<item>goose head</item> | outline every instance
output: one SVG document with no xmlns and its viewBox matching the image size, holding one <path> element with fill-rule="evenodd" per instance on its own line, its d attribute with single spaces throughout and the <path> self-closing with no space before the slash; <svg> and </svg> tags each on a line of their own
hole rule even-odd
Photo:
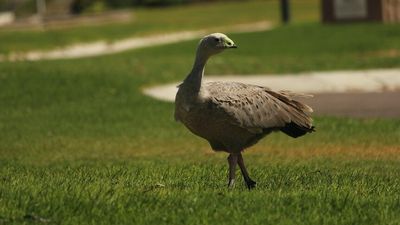
<svg viewBox="0 0 400 225">
<path fill-rule="evenodd" d="M 233 41 L 228 37 L 224 34 L 220 33 L 214 33 L 206 36 L 202 38 L 199 44 L 198 50 L 205 54 L 209 56 L 217 54 L 227 49 L 233 48 L 237 48 L 237 47 Z"/>
</svg>

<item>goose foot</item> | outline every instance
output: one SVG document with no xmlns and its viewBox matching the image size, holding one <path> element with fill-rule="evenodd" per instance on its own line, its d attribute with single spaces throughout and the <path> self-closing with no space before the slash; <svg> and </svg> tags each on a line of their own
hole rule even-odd
<svg viewBox="0 0 400 225">
<path fill-rule="evenodd" d="M 256 187 L 256 182 L 250 179 L 246 181 L 245 180 L 247 188 L 250 190 Z"/>
</svg>

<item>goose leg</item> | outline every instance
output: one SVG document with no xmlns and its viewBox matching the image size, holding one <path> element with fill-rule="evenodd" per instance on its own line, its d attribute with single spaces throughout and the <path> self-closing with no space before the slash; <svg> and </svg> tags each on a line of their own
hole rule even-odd
<svg viewBox="0 0 400 225">
<path fill-rule="evenodd" d="M 244 163 L 244 161 L 241 153 L 239 153 L 238 156 L 238 164 L 240 168 L 245 181 L 247 186 L 249 190 L 255 187 L 257 183 L 250 178 Z"/>
<path fill-rule="evenodd" d="M 238 155 L 235 153 L 231 153 L 228 157 L 229 171 L 229 175 L 228 188 L 233 188 L 234 186 L 235 180 L 235 176 L 236 166 L 238 162 Z"/>
</svg>

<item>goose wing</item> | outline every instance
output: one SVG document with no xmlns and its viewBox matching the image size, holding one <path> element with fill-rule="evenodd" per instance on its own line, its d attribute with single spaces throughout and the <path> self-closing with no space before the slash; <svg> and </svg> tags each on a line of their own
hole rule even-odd
<svg viewBox="0 0 400 225">
<path fill-rule="evenodd" d="M 288 124 L 292 124 L 299 128 L 303 128 L 309 132 L 313 130 L 312 121 L 310 114 L 313 110 L 308 106 L 295 100 L 294 97 L 306 97 L 306 95 L 285 91 L 275 92 L 265 87 L 232 82 L 212 82 L 204 84 L 209 96 L 210 100 L 217 111 L 222 111 L 228 115 L 227 121 L 255 133 L 263 132 L 263 129 L 278 129 L 285 128 Z"/>
</svg>

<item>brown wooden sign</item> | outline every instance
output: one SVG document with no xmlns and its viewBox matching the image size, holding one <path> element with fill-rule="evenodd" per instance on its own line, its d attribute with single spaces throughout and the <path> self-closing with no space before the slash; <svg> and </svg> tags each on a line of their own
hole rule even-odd
<svg viewBox="0 0 400 225">
<path fill-rule="evenodd" d="M 339 22 L 368 21 L 398 22 L 400 22 L 400 0 L 322 0 L 322 21 L 330 23 Z"/>
</svg>

